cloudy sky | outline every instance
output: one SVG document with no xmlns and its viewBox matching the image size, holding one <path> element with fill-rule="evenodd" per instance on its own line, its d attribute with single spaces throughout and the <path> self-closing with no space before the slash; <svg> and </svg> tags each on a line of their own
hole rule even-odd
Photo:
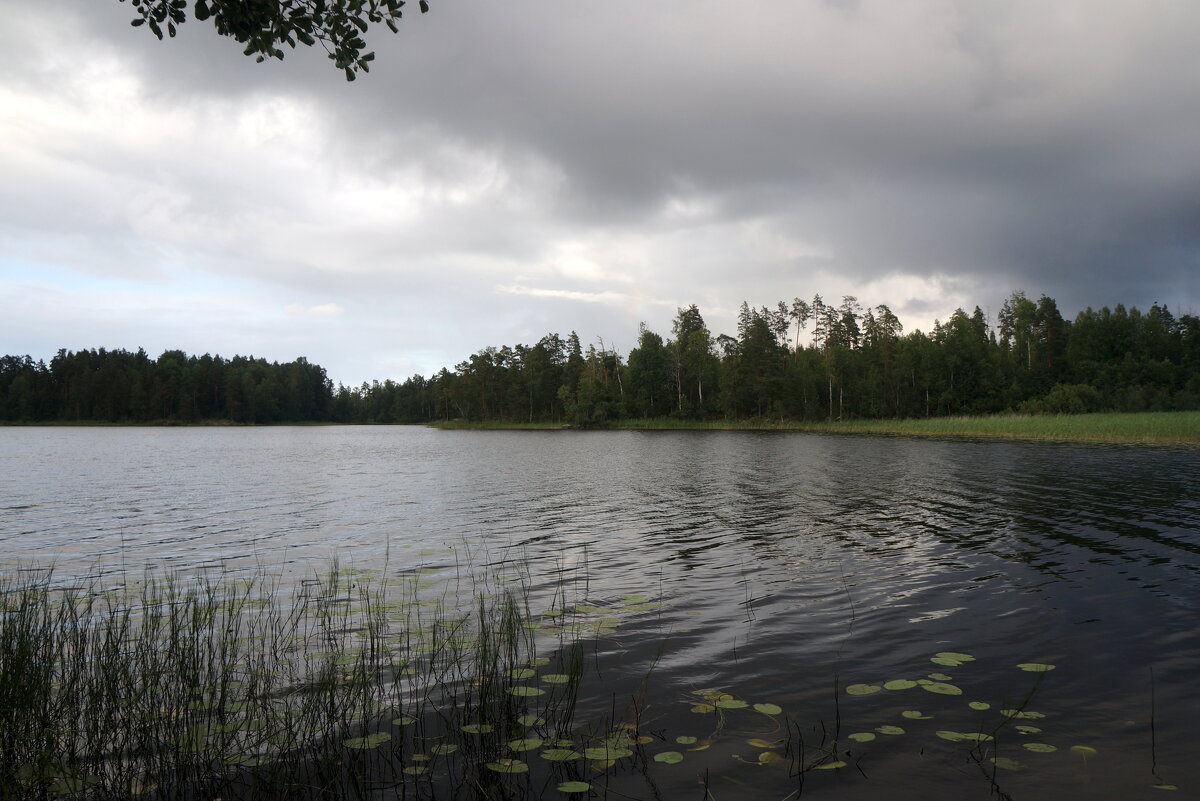
<svg viewBox="0 0 1200 801">
<path fill-rule="evenodd" d="M 204 23 L 189 22 L 168 42 L 129 26 L 133 11 L 116 0 L 0 0 L 0 351 L 49 359 L 58 348 L 167 348 L 288 360 L 303 354 L 344 383 L 431 373 L 489 345 L 532 343 L 550 331 L 630 349 L 640 321 L 666 336 L 677 307 L 696 302 L 714 333 L 733 333 L 738 304 L 853 294 L 866 306 L 887 303 L 910 330 L 978 304 L 993 318 L 1012 290 L 1051 295 L 1069 318 L 1084 306 L 1168 304 L 1176 312 L 1200 312 L 1200 4 L 1192 0 L 670 0 L 605 2 L 433 0 L 430 14 L 406 16 L 398 36 L 382 28 L 366 37 L 377 54 L 371 73 L 349 84 L 317 48 L 260 66 Z"/>
</svg>

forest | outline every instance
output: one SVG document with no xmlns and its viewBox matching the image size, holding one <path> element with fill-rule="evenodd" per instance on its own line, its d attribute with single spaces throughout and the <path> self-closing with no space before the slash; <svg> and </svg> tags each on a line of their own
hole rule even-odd
<svg viewBox="0 0 1200 801">
<path fill-rule="evenodd" d="M 1054 299 L 1014 292 L 1004 303 L 993 327 L 978 306 L 969 314 L 960 308 L 928 333 L 907 332 L 886 304 L 866 309 L 851 295 L 829 304 L 819 295 L 763 307 L 740 306 L 736 335 L 712 335 L 696 305 L 678 309 L 668 338 L 641 325 L 635 347 L 623 356 L 600 341 L 584 346 L 577 334 L 548 334 L 533 344 L 489 346 L 432 376 L 334 387 L 323 368 L 302 358 L 283 364 L 252 357 L 193 356 L 173 349 L 152 360 L 143 350 L 60 350 L 49 363 L 12 355 L 0 358 L 0 422 L 192 423 L 211 420 L 247 424 L 318 422 L 343 423 L 422 423 L 443 420 L 550 423 L 593 428 L 632 418 L 826 420 L 980 415 L 1005 412 L 1062 413 L 1200 410 L 1200 318 L 1193 314 L 1175 315 L 1157 302 L 1145 312 L 1122 306 L 1083 309 L 1072 321 L 1063 318 Z"/>
</svg>

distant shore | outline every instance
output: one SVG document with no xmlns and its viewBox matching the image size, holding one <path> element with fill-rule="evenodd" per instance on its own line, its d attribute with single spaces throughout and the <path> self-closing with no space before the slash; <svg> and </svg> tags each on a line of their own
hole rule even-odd
<svg viewBox="0 0 1200 801">
<path fill-rule="evenodd" d="M 826 422 L 763 419 L 751 420 L 683 420 L 670 418 L 617 420 L 592 427 L 601 430 L 712 430 L 785 431 L 832 434 L 885 435 L 944 438 L 977 438 L 1077 442 L 1136 444 L 1200 444 L 1200 411 L 1181 412 L 1103 413 L 1071 415 L 1002 415 L 978 417 L 951 417 L 897 420 L 893 419 L 853 420 Z M 441 421 L 427 424 L 433 428 L 497 430 L 548 430 L 569 428 L 561 423 L 529 423 L 494 421 Z"/>
</svg>

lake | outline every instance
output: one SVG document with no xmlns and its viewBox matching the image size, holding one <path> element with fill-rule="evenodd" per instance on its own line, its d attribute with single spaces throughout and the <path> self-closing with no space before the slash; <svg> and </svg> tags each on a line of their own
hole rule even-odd
<svg viewBox="0 0 1200 801">
<path fill-rule="evenodd" d="M 267 570 L 300 580 L 331 563 L 393 572 L 422 567 L 436 580 L 479 567 L 519 572 L 535 610 L 553 609 L 567 595 L 601 607 L 648 598 L 589 644 L 593 666 L 580 705 L 619 717 L 635 695 L 642 727 L 656 739 L 648 749 L 679 748 L 683 762 L 612 772 L 611 797 L 746 799 L 1045 799 L 1059 793 L 1092 799 L 1128 799 L 1200 793 L 1200 736 L 1192 722 L 1200 701 L 1200 456 L 1195 450 L 743 432 L 444 431 L 404 427 L 274 427 L 270 428 L 0 428 L 0 565 L 55 564 L 55 580 L 119 583 L 147 568 L 189 574 Z M 796 774 L 759 760 L 763 744 L 787 735 L 792 749 L 838 738 L 846 767 Z M 733 700 L 717 714 L 692 712 L 705 698 Z M 994 733 L 985 744 L 946 733 Z M 688 750 L 690 737 L 714 741 L 706 751 Z"/>
</svg>

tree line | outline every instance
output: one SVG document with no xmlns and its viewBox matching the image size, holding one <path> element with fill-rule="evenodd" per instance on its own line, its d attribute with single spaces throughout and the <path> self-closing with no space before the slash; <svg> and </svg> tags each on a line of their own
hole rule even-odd
<svg viewBox="0 0 1200 801">
<path fill-rule="evenodd" d="M 1200 409 L 1200 318 L 1188 313 L 1176 318 L 1165 305 L 1153 304 L 1147 312 L 1121 305 L 1081 311 L 1073 321 L 1064 319 L 1053 299 L 1015 292 L 1004 302 L 994 326 L 977 306 L 970 315 L 960 308 L 929 332 L 908 332 L 885 304 L 865 309 L 853 296 L 829 303 L 819 295 L 755 308 L 742 303 L 735 335 L 712 335 L 696 304 L 678 310 L 667 338 L 641 325 L 635 347 L 624 357 L 601 340 L 584 347 L 577 334 L 548 334 L 532 345 L 487 347 L 434 376 L 333 387 L 322 368 L 301 358 L 284 365 L 247 357 L 191 356 L 172 350 L 152 361 L 143 351 L 60 351 L 50 364 L 9 356 L 0 361 L 0 421 L 183 421 L 223 419 L 241 423 L 303 422 L 418 423 L 453 419 L 599 426 L 624 418 L 736 419 L 777 418 L 809 420 L 990 414 L 1002 412 L 1063 413 Z"/>
</svg>

